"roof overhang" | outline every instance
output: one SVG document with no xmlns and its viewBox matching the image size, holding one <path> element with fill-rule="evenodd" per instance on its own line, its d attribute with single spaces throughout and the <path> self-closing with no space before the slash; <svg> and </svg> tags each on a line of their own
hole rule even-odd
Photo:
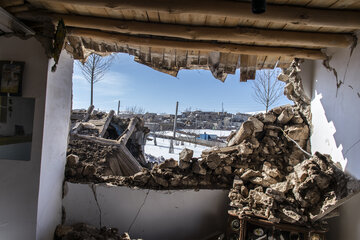
<svg viewBox="0 0 360 240">
<path fill-rule="evenodd" d="M 251 13 L 251 3 L 247 1 L 223 0 L 151 0 L 101 0 L 0 0 L 0 5 L 32 28 L 41 39 L 53 40 L 54 27 L 60 19 L 64 20 L 67 30 L 65 47 L 76 59 L 84 60 L 92 53 L 108 54 L 112 52 L 124 52 L 135 56 L 135 60 L 160 71 L 176 76 L 180 69 L 210 69 L 214 76 L 223 82 L 228 74 L 233 74 L 240 67 L 242 81 L 255 78 L 255 70 L 264 68 L 287 67 L 294 58 L 322 60 L 327 58 L 322 49 L 333 47 L 350 47 L 356 40 L 353 33 L 360 28 L 360 3 L 349 0 L 327 1 L 318 0 L 306 1 L 286 1 L 286 6 L 278 0 L 268 0 L 267 11 L 259 15 Z"/>
</svg>

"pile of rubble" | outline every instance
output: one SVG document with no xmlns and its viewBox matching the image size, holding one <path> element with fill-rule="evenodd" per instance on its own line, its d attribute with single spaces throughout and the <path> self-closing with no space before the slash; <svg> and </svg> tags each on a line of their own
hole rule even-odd
<svg viewBox="0 0 360 240">
<path fill-rule="evenodd" d="M 65 177 L 68 181 L 87 182 L 95 182 L 99 181 L 99 176 L 115 175 L 111 168 L 110 163 L 107 159 L 114 155 L 114 151 L 116 151 L 116 147 L 99 143 L 95 143 L 91 141 L 73 137 L 70 138 L 67 152 L 67 161 L 65 173 Z"/>
<path fill-rule="evenodd" d="M 193 150 L 185 149 L 180 153 L 179 162 L 169 159 L 160 164 L 156 164 L 152 169 L 143 168 L 141 172 L 129 177 L 120 177 L 113 173 L 106 156 L 111 156 L 114 146 L 93 145 L 87 142 L 70 141 L 67 172 L 74 173 L 73 154 L 79 156 L 80 161 L 79 169 L 75 171 L 79 173 L 89 164 L 96 165 L 98 170 L 89 176 L 87 171 L 81 175 L 67 175 L 67 180 L 77 181 L 77 177 L 89 182 L 96 179 L 100 182 L 111 182 L 117 184 L 156 189 L 169 188 L 173 189 L 186 188 L 220 188 L 229 189 L 235 176 L 241 175 L 245 169 L 260 169 L 264 162 L 280 166 L 279 171 L 284 175 L 291 171 L 291 167 L 305 159 L 305 153 L 298 148 L 297 144 L 304 149 L 308 149 L 309 128 L 303 117 L 295 107 L 289 105 L 276 108 L 265 114 L 259 114 L 249 118 L 229 141 L 228 147 L 222 148 L 213 148 L 203 151 L 201 158 L 193 158 Z M 273 182 L 277 179 L 267 177 L 262 180 Z"/>
<path fill-rule="evenodd" d="M 229 141 L 228 147 L 222 148 L 213 148 L 203 151 L 201 158 L 193 158 L 193 151 L 185 148 L 180 154 L 179 159 L 179 163 L 172 159 L 167 160 L 159 165 L 155 165 L 151 170 L 145 169 L 141 172 L 127 178 L 123 179 L 123 183 L 127 185 L 148 188 L 220 188 L 229 189 L 235 176 L 241 176 L 248 170 L 252 169 L 257 170 L 262 170 L 263 165 L 271 169 L 276 168 L 277 170 L 273 173 L 264 177 L 258 176 L 254 183 L 268 185 L 282 181 L 282 177 L 293 171 L 293 166 L 304 160 L 307 155 L 298 146 L 305 149 L 308 149 L 309 128 L 301 115 L 296 108 L 289 105 L 273 109 L 268 114 L 259 114 L 249 118 L 240 129 Z"/>
<path fill-rule="evenodd" d="M 228 146 L 223 148 L 213 148 L 203 151 L 201 158 L 193 158 L 193 150 L 185 149 L 180 153 L 179 162 L 172 159 L 165 160 L 162 164 L 157 164 L 151 169 L 144 168 L 133 176 L 117 176 L 112 172 L 106 156 L 111 154 L 114 149 L 110 146 L 98 146 L 81 143 L 86 149 L 80 150 L 71 146 L 76 143 L 76 139 L 70 143 L 70 153 L 89 159 L 92 155 L 91 148 L 97 149 L 96 161 L 82 162 L 85 166 L 81 169 L 75 169 L 88 181 L 95 179 L 99 182 L 106 182 L 114 184 L 153 189 L 219 188 L 224 189 L 231 189 L 229 196 L 233 209 L 230 214 L 241 217 L 246 216 L 262 217 L 275 222 L 279 221 L 302 224 L 309 223 L 317 220 L 331 211 L 337 206 L 339 200 L 347 197 L 357 190 L 357 184 L 350 186 L 353 182 L 357 182 L 349 177 L 332 162 L 329 156 L 324 156 L 318 153 L 312 156 L 308 153 L 310 147 L 309 140 L 310 132 L 306 117 L 302 115 L 298 107 L 288 105 L 272 109 L 268 113 L 255 115 L 244 122 L 239 131 L 229 138 Z M 69 154 L 68 159 L 69 168 L 76 157 Z M 91 164 L 98 164 L 96 171 L 91 168 Z"/>
<path fill-rule="evenodd" d="M 98 176 L 129 176 L 141 171 L 142 167 L 147 167 L 147 163 L 144 156 L 144 147 L 147 133 L 150 131 L 145 127 L 142 119 L 136 117 L 131 119 L 123 119 L 114 115 L 114 110 L 108 113 L 98 112 L 92 113 L 93 107 L 92 105 L 87 112 L 79 111 L 72 114 L 72 126 L 67 154 L 67 162 L 65 176 L 67 180 L 85 182 L 102 182 Z"/>
<path fill-rule="evenodd" d="M 79 178 L 90 182 L 94 180 L 115 185 L 122 185 L 152 189 L 197 189 L 201 188 L 222 189 L 231 189 L 229 194 L 232 210 L 228 213 L 241 217 L 247 216 L 264 218 L 274 222 L 282 222 L 312 225 L 316 221 L 336 214 L 336 208 L 360 189 L 358 181 L 345 174 L 329 157 L 318 153 L 310 155 L 310 131 L 309 122 L 311 118 L 309 100 L 304 96 L 299 75 L 299 62 L 295 60 L 291 67 L 282 74 L 279 78 L 287 83 L 285 91 L 289 98 L 295 101 L 295 106 L 288 105 L 275 108 L 264 114 L 257 114 L 245 121 L 237 132 L 228 137 L 228 147 L 218 148 L 213 148 L 203 151 L 200 158 L 193 158 L 193 150 L 185 149 L 180 153 L 179 162 L 173 159 L 169 159 L 150 168 L 142 168 L 135 174 L 131 176 L 121 176 L 114 166 L 114 162 L 111 157 L 117 148 L 110 144 L 106 146 L 93 146 L 100 151 L 99 158 L 94 159 L 91 147 L 85 143 L 86 149 L 80 151 L 73 148 L 77 144 L 76 140 L 71 142 L 69 154 L 67 168 L 67 180 L 78 182 Z M 82 158 L 91 160 L 82 162 Z M 74 161 L 83 165 L 74 165 Z M 119 156 L 118 161 L 125 161 Z M 91 165 L 97 166 L 94 171 Z"/>
<path fill-rule="evenodd" d="M 54 240 L 88 240 L 92 239 L 97 240 L 131 240 L 131 239 L 128 233 L 125 233 L 120 236 L 116 228 L 111 228 L 103 227 L 99 229 L 93 226 L 81 223 L 70 226 L 62 225 L 58 225 L 55 231 Z"/>
<path fill-rule="evenodd" d="M 351 196 L 360 190 L 358 181 L 348 176 L 333 163 L 330 157 L 316 153 L 315 155 L 293 166 L 289 165 L 287 167 L 291 166 L 292 171 L 281 171 L 278 166 L 272 163 L 266 162 L 256 168 L 248 168 L 240 175 L 236 176 L 229 197 L 231 201 L 230 207 L 234 208 L 230 211 L 230 215 L 235 215 L 241 218 L 247 216 L 264 218 L 274 222 L 284 222 L 300 224 L 311 224 L 321 219 L 333 211 L 341 204 L 343 200 Z"/>
</svg>

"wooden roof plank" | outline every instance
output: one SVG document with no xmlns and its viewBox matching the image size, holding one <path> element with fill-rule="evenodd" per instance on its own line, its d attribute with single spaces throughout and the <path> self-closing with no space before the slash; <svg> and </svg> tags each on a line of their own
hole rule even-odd
<svg viewBox="0 0 360 240">
<path fill-rule="evenodd" d="M 50 15 L 54 18 L 64 20 L 66 25 L 72 27 L 92 29 L 96 29 L 127 34 L 138 35 L 148 35 L 178 38 L 192 40 L 203 40 L 208 41 L 231 42 L 249 44 L 256 43 L 256 45 L 291 46 L 312 48 L 323 47 L 348 47 L 353 43 L 354 39 L 352 35 L 322 33 L 286 31 L 249 28 L 238 27 L 236 28 L 188 26 L 175 24 L 162 24 L 141 22 L 117 20 L 104 18 L 99 18 L 64 15 Z M 27 18 L 27 14 L 21 13 L 15 16 L 22 18 Z"/>
<path fill-rule="evenodd" d="M 236 17 L 256 20 L 259 16 L 250 12 L 250 2 L 230 1 L 222 1 L 220 5 L 218 0 L 184 0 L 180 1 L 174 0 L 134 0 L 130 1 L 122 0 L 115 1 L 111 0 L 105 0 L 101 1 L 95 0 L 28 0 L 32 2 L 40 1 L 44 2 L 48 1 L 79 5 L 114 8 L 129 9 L 135 9 L 149 11 L 155 11 L 164 12 L 172 14 L 185 13 L 189 13 L 196 17 L 208 15 L 213 15 L 227 17 Z M 268 4 L 266 12 L 260 16 L 263 21 L 281 22 L 293 25 L 317 26 L 319 27 L 324 26 L 344 28 L 356 28 L 360 29 L 360 15 L 358 11 L 341 10 L 319 9 L 309 8 L 296 6 L 280 5 L 276 5 Z M 196 24 L 197 19 L 192 21 Z"/>
<path fill-rule="evenodd" d="M 68 28 L 68 35 L 83 36 L 99 40 L 124 43 L 130 43 L 141 46 L 148 46 L 168 48 L 173 48 L 191 50 L 213 51 L 222 52 L 228 52 L 236 54 L 263 55 L 273 55 L 271 56 L 283 55 L 291 57 L 295 57 L 309 59 L 324 59 L 327 57 L 321 51 L 317 50 L 304 49 L 283 47 L 279 48 L 275 47 L 255 46 L 249 46 L 236 44 L 203 42 L 195 41 L 180 41 L 160 39 L 139 37 L 120 34 L 109 33 L 97 30 L 81 29 Z"/>
</svg>

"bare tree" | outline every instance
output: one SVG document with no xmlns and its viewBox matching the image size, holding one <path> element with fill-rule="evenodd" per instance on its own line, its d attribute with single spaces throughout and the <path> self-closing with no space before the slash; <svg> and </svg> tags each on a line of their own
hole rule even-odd
<svg viewBox="0 0 360 240">
<path fill-rule="evenodd" d="M 84 63 L 80 63 L 79 61 L 79 66 L 81 67 L 82 73 L 84 77 L 91 85 L 91 90 L 90 105 L 93 105 L 93 92 L 94 84 L 102 80 L 103 79 L 105 74 L 109 69 L 114 58 L 114 55 L 112 55 L 104 57 L 94 53 L 93 53 L 86 59 L 88 60 Z"/>
<path fill-rule="evenodd" d="M 265 107 L 267 113 L 270 107 L 278 102 L 283 95 L 284 83 L 276 79 L 281 70 L 277 69 L 270 70 L 270 69 L 263 70 L 257 71 L 256 78 L 253 84 L 254 96 L 255 101 L 265 106 Z"/>
</svg>

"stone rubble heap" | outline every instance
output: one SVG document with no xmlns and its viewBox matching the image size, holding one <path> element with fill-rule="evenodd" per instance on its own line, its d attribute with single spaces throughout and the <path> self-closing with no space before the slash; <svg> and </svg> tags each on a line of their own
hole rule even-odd
<svg viewBox="0 0 360 240">
<path fill-rule="evenodd" d="M 289 98 L 295 101 L 295 106 L 288 105 L 275 108 L 264 114 L 256 114 L 243 123 L 239 130 L 227 138 L 228 146 L 223 148 L 213 148 L 203 151 L 200 158 L 193 158 L 193 150 L 185 149 L 180 153 L 179 162 L 172 159 L 166 160 L 150 169 L 145 168 L 132 176 L 117 176 L 105 168 L 111 167 L 106 158 L 101 158 L 103 168 L 99 168 L 91 171 L 85 171 L 92 163 L 87 161 L 85 166 L 74 170 L 69 169 L 76 160 L 76 155 L 68 157 L 67 171 L 66 180 L 76 182 L 80 181 L 96 182 L 152 189 L 198 189 L 202 188 L 221 189 L 230 189 L 229 197 L 232 209 L 229 213 L 240 217 L 248 216 L 264 218 L 274 222 L 282 222 L 298 224 L 312 225 L 319 220 L 334 214 L 336 208 L 360 189 L 359 182 L 346 174 L 332 162 L 331 157 L 319 154 L 310 155 L 310 130 L 309 123 L 311 119 L 309 100 L 304 95 L 299 74 L 299 61 L 294 61 L 290 68 L 278 78 L 287 83 L 285 93 Z M 72 154 L 87 155 L 87 149 L 82 152 L 68 152 Z M 101 150 L 105 156 L 111 148 Z M 93 158 L 93 162 L 99 161 Z"/>
<path fill-rule="evenodd" d="M 97 146 L 78 140 L 70 142 L 66 177 L 68 181 L 99 182 L 109 182 L 120 185 L 125 185 L 156 189 L 203 188 L 218 188 L 229 189 L 235 176 L 239 176 L 247 169 L 261 170 L 263 164 L 277 167 L 279 176 L 273 174 L 262 177 L 258 176 L 256 180 L 268 185 L 282 180 L 282 176 L 287 175 L 297 163 L 305 159 L 305 154 L 287 137 L 290 137 L 304 149 L 308 149 L 309 127 L 297 108 L 289 105 L 276 108 L 265 114 L 259 114 L 249 118 L 229 141 L 229 146 L 224 148 L 213 148 L 203 151 L 201 158 L 193 158 L 193 150 L 185 149 L 180 153 L 179 162 L 169 159 L 160 164 L 156 164 L 151 170 L 145 168 L 134 176 L 126 177 L 114 176 L 109 169 L 106 156 L 111 154 L 111 146 Z M 77 157 L 86 160 L 74 165 L 72 159 Z M 88 165 L 96 165 L 96 171 L 84 171 L 85 168 L 92 168 Z"/>
<path fill-rule="evenodd" d="M 54 240 L 111 240 L 131 240 L 131 239 L 128 233 L 125 233 L 120 236 L 116 228 L 111 228 L 103 227 L 99 229 L 93 226 L 82 223 L 78 223 L 80 224 L 75 224 L 71 226 L 63 225 L 58 225 L 55 231 L 55 235 Z"/>
<path fill-rule="evenodd" d="M 255 184 L 269 186 L 278 182 L 282 182 L 285 176 L 292 172 L 294 166 L 305 159 L 305 153 L 297 147 L 295 143 L 287 138 L 293 139 L 302 149 L 308 149 L 309 128 L 298 110 L 294 107 L 289 105 L 273 109 L 268 114 L 259 114 L 249 118 L 242 126 L 238 132 L 229 141 L 228 147 L 222 148 L 213 148 L 203 151 L 201 158 L 193 158 L 193 151 L 185 148 L 180 154 L 179 163 L 173 159 L 169 159 L 159 165 L 155 165 L 151 170 L 145 169 L 141 172 L 123 180 L 126 185 L 150 188 L 229 188 L 235 176 L 242 176 L 246 171 L 249 179 Z M 252 169 L 259 172 L 247 172 Z"/>
<path fill-rule="evenodd" d="M 82 113 L 72 116 L 73 129 L 71 130 L 67 153 L 67 161 L 65 174 L 66 180 L 81 182 L 101 182 L 101 176 L 129 176 L 141 171 L 142 167 L 148 167 L 152 163 L 147 163 L 144 156 L 144 145 L 146 140 L 145 136 L 150 130 L 144 126 L 143 120 L 139 118 L 123 119 L 114 115 L 114 111 L 108 114 L 100 112 L 89 114 L 87 112 L 88 118 L 84 117 L 85 112 L 79 112 Z"/>
<path fill-rule="evenodd" d="M 114 151 L 114 147 L 81 139 L 77 139 L 72 137 L 69 142 L 67 153 L 67 161 L 65 173 L 65 177 L 67 180 L 81 182 L 96 182 L 100 175 L 114 175 L 109 163 L 106 159 L 112 156 Z"/>
<path fill-rule="evenodd" d="M 255 115 L 244 122 L 238 132 L 231 137 L 227 147 L 221 148 L 213 148 L 203 151 L 201 158 L 193 158 L 193 150 L 185 149 L 180 153 L 179 162 L 172 159 L 165 160 L 162 164 L 157 164 L 151 169 L 144 169 L 135 175 L 127 177 L 112 176 L 110 171 L 86 171 L 90 166 L 85 166 L 82 170 L 82 177 L 88 181 L 94 180 L 114 184 L 153 189 L 187 189 L 212 188 L 231 189 L 229 195 L 232 209 L 231 214 L 241 217 L 246 216 L 254 216 L 264 218 L 276 222 L 284 222 L 302 224 L 310 224 L 335 208 L 339 200 L 350 195 L 358 189 L 357 184 L 350 186 L 356 181 L 349 177 L 332 162 L 330 157 L 317 153 L 312 156 L 308 154 L 309 148 L 309 126 L 305 117 L 300 111 L 298 107 L 288 105 L 272 109 L 268 113 Z M 75 153 L 81 156 L 90 152 L 87 150 Z M 102 154 L 106 155 L 111 149 L 101 149 Z M 69 154 L 68 165 L 73 161 L 74 156 Z M 101 157 L 106 164 L 106 158 Z M 75 172 L 81 172 L 77 168 Z"/>
<path fill-rule="evenodd" d="M 352 195 L 359 190 L 359 182 L 347 175 L 334 164 L 329 156 L 322 155 L 316 152 L 315 155 L 291 167 L 292 171 L 279 171 L 279 167 L 264 161 L 261 169 L 252 168 L 235 177 L 232 188 L 229 194 L 232 210 L 230 211 L 231 215 L 236 215 L 240 217 L 253 216 L 267 219 L 274 222 L 283 222 L 301 224 L 312 224 L 317 220 L 329 213 L 337 207 L 340 200 Z M 267 176 L 277 181 L 263 181 Z"/>
<path fill-rule="evenodd" d="M 311 121 L 311 113 L 310 102 L 311 102 L 310 98 L 306 95 L 303 87 L 301 78 L 299 73 L 301 72 L 300 64 L 304 60 L 296 59 L 291 63 L 290 67 L 286 69 L 278 76 L 278 80 L 282 81 L 286 83 L 284 90 L 284 94 L 289 100 L 293 101 L 305 117 L 309 123 Z"/>
</svg>

